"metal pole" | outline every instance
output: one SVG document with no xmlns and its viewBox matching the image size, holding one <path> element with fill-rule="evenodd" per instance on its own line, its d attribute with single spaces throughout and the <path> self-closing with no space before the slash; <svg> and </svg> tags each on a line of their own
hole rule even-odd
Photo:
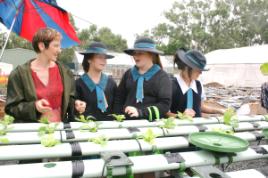
<svg viewBox="0 0 268 178">
<path fill-rule="evenodd" d="M 18 13 L 18 9 L 16 13 L 16 14 L 13 20 L 10 28 L 8 34 L 7 39 L 6 39 L 3 47 L 1 51 L 0 60 L 1 63 L 2 61 L 2 59 L 4 52 L 5 49 L 8 41 L 11 33 L 16 21 Z"/>
</svg>

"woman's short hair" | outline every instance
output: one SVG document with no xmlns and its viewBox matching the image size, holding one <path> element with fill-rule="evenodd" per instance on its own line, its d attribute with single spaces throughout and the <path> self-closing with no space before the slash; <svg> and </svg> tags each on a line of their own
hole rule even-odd
<svg viewBox="0 0 268 178">
<path fill-rule="evenodd" d="M 44 43 L 45 48 L 47 49 L 49 46 L 50 42 L 58 38 L 61 39 L 61 34 L 57 31 L 55 29 L 49 28 L 42 28 L 38 30 L 34 35 L 32 40 L 32 44 L 33 48 L 36 53 L 40 53 L 41 52 L 38 45 L 40 42 Z"/>
</svg>

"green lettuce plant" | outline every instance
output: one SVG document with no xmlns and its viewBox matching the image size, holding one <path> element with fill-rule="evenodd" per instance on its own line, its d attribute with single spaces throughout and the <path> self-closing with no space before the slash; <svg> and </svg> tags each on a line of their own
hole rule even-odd
<svg viewBox="0 0 268 178">
<path fill-rule="evenodd" d="M 229 108 L 224 112 L 223 121 L 224 119 L 224 124 L 229 125 L 235 128 L 238 127 L 239 124 L 238 119 L 238 118 L 234 109 L 233 108 Z"/>
<path fill-rule="evenodd" d="M 143 134 L 138 136 L 139 139 L 142 139 L 146 142 L 152 145 L 154 144 L 155 137 L 156 138 L 159 136 L 153 133 L 155 132 L 151 131 L 153 130 L 149 128 L 150 129 L 146 129 L 148 130 Z"/>
<path fill-rule="evenodd" d="M 103 135 L 101 135 L 101 136 L 93 138 L 91 138 L 87 141 L 92 142 L 94 142 L 92 143 L 98 144 L 102 146 L 103 146 L 107 145 L 109 138 Z"/>
<path fill-rule="evenodd" d="M 84 123 L 80 128 L 80 131 L 86 131 L 93 132 L 97 132 L 97 131 L 99 127 L 100 123 L 95 121 L 96 119 L 95 117 L 90 115 L 86 117 L 84 115 L 80 115 L 79 118 L 74 118 L 78 121 Z"/>
<path fill-rule="evenodd" d="M 57 129 L 58 123 L 50 123 L 48 118 L 46 117 L 41 117 L 39 121 L 41 123 L 45 125 L 41 126 L 40 127 L 38 130 L 38 134 L 41 140 L 41 144 L 46 147 L 52 147 L 60 143 L 60 141 L 54 138 L 54 135 L 53 135 L 56 129 Z"/>
<path fill-rule="evenodd" d="M 11 116 L 6 114 L 3 118 L 3 119 L 0 120 L 0 136 L 3 136 L 7 134 L 7 132 L 9 132 L 12 128 L 13 127 L 8 126 L 14 122 L 14 117 Z M 9 143 L 9 142 L 8 138 L 5 138 L 1 137 L 0 140 L 1 143 Z"/>
<path fill-rule="evenodd" d="M 162 128 L 171 129 L 174 129 L 176 125 L 175 122 L 174 118 L 168 118 L 166 119 L 162 119 L 163 123 L 164 124 L 159 126 Z"/>
<path fill-rule="evenodd" d="M 194 119 L 192 117 L 184 113 L 178 112 L 177 113 L 177 118 L 179 119 L 192 121 Z"/>
<path fill-rule="evenodd" d="M 60 143 L 60 141 L 56 139 L 55 139 L 53 134 L 45 134 L 47 135 L 43 135 L 41 138 L 41 144 L 46 147 L 52 147 Z"/>
<path fill-rule="evenodd" d="M 112 117 L 118 122 L 122 122 L 126 119 L 125 115 L 115 114 L 111 114 Z"/>
</svg>

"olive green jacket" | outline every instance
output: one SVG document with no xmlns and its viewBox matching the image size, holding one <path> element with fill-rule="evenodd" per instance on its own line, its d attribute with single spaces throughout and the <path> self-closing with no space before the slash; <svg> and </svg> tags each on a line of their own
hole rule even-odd
<svg viewBox="0 0 268 178">
<path fill-rule="evenodd" d="M 34 84 L 31 73 L 30 64 L 32 60 L 31 60 L 26 63 L 17 67 L 17 68 L 12 71 L 10 75 L 8 80 L 7 91 L 7 99 L 5 109 L 6 113 L 15 117 L 15 122 L 37 122 L 40 118 L 41 114 L 36 110 L 35 103 L 37 101 L 37 97 Z M 62 106 L 62 118 L 63 122 L 68 122 L 73 116 L 74 111 L 75 85 L 73 75 L 71 71 L 65 67 L 59 62 L 57 62 L 60 72 L 64 89 L 63 91 Z"/>
</svg>

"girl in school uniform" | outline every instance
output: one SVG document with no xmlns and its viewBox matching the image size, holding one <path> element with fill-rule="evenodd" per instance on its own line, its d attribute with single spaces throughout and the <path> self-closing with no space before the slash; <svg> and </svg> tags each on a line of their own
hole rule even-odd
<svg viewBox="0 0 268 178">
<path fill-rule="evenodd" d="M 198 79 L 200 75 L 201 75 L 203 71 L 207 71 L 206 66 L 206 59 L 204 55 L 200 52 L 196 50 L 190 50 L 186 52 L 180 48 L 176 53 L 174 59 L 174 64 L 176 64 L 180 72 L 172 78 L 172 102 L 169 114 L 167 115 L 171 116 L 175 116 L 175 113 L 179 112 L 184 113 L 192 117 L 201 117 L 201 111 L 208 113 L 223 113 L 224 110 L 216 108 L 212 108 L 208 106 L 203 102 L 206 98 L 204 89 L 202 83 Z"/>
<path fill-rule="evenodd" d="M 103 71 L 107 63 L 107 59 L 113 58 L 114 56 L 107 54 L 107 49 L 105 45 L 99 42 L 92 42 L 86 50 L 80 53 L 84 55 L 84 58 L 82 64 L 85 73 L 80 78 L 76 80 L 76 91 L 77 99 L 86 102 L 86 108 L 83 116 L 89 116 L 89 115 L 93 116 L 98 120 L 112 120 L 112 118 L 108 115 L 112 113 L 113 103 L 115 92 L 117 87 L 115 81 L 110 77 L 103 73 Z"/>
<path fill-rule="evenodd" d="M 127 49 L 125 52 L 126 53 L 134 58 L 136 65 L 130 69 L 125 72 L 118 87 L 116 94 L 114 111 L 118 113 L 122 113 L 126 114 L 128 119 L 137 119 L 142 118 L 147 119 L 150 121 L 163 117 L 169 111 L 171 100 L 171 83 L 168 74 L 163 70 L 159 55 L 163 53 L 157 50 L 154 41 L 148 38 L 141 38 L 136 40 L 134 44 L 134 48 Z"/>
</svg>

